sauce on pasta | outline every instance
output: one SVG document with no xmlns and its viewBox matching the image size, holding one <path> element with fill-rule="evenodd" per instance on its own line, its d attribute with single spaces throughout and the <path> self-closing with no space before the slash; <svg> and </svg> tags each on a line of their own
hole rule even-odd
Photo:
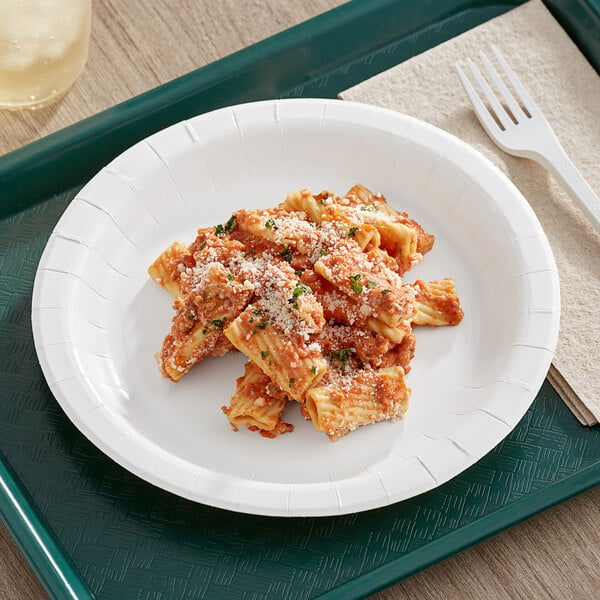
<svg viewBox="0 0 600 600">
<path fill-rule="evenodd" d="M 172 326 L 156 356 L 162 375 L 176 382 L 203 358 L 240 350 L 248 359 L 244 374 L 237 379 L 230 405 L 222 409 L 236 432 L 241 425 L 270 439 L 294 429 L 282 419 L 287 403 L 302 403 L 302 414 L 333 441 L 362 425 L 401 418 L 406 413 L 410 391 L 405 381 L 415 349 L 414 327 L 458 325 L 464 316 L 453 281 L 448 278 L 430 282 L 405 283 L 404 275 L 434 247 L 434 237 L 405 213 L 396 211 L 383 197 L 358 184 L 341 197 L 327 190 L 315 195 L 304 189 L 290 193 L 282 203 L 270 209 L 239 209 L 222 224 L 198 230 L 197 238 L 188 245 L 176 241 L 149 267 L 149 275 L 174 296 Z"/>
</svg>

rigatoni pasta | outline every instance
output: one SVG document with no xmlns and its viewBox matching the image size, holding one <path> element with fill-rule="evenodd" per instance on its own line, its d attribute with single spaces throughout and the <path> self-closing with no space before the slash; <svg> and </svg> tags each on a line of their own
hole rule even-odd
<svg viewBox="0 0 600 600">
<path fill-rule="evenodd" d="M 231 398 L 230 407 L 223 407 L 223 411 L 227 416 L 233 428 L 236 430 L 243 425 L 252 431 L 259 431 L 264 437 L 274 437 L 279 434 L 294 430 L 292 426 L 283 422 L 282 415 L 286 402 L 286 396 L 274 386 L 269 377 L 252 361 L 246 363 L 244 375 L 237 380 L 235 393 Z"/>
<path fill-rule="evenodd" d="M 189 254 L 188 247 L 183 243 L 178 241 L 174 243 L 165 250 L 148 269 L 149 276 L 153 279 L 168 291 L 172 296 L 177 297 L 181 295 L 181 288 L 179 282 L 180 271 L 179 264 L 183 264 L 184 260 Z"/>
<path fill-rule="evenodd" d="M 259 308 L 257 303 L 246 308 L 223 332 L 234 346 L 243 353 L 292 399 L 302 401 L 307 391 L 317 383 L 327 370 L 327 363 L 323 358 L 318 344 L 307 342 L 304 337 L 293 331 L 284 332 L 276 328 L 266 311 Z"/>
<path fill-rule="evenodd" d="M 413 285 L 415 293 L 416 308 L 412 323 L 416 325 L 425 325 L 434 327 L 448 325 L 457 325 L 461 320 L 463 315 L 453 281 L 448 278 L 438 281 L 432 281 L 427 283 L 421 280 L 417 280 Z"/>
<path fill-rule="evenodd" d="M 216 355 L 214 351 L 217 346 L 224 348 L 219 342 L 222 337 L 225 325 L 234 319 L 245 306 L 252 294 L 246 287 L 237 282 L 228 270 L 219 263 L 210 263 L 205 270 L 204 277 L 190 293 L 177 297 L 173 305 L 177 312 L 173 319 L 171 331 L 165 338 L 161 351 L 156 355 L 162 374 L 174 381 L 178 381 L 192 366 L 207 356 Z"/>
<path fill-rule="evenodd" d="M 314 426 L 320 431 L 324 431 L 332 441 L 337 441 L 340 437 L 362 425 L 388 420 L 402 418 L 408 407 L 409 390 L 404 379 L 404 370 L 399 365 L 382 369 L 360 369 L 349 375 L 333 375 L 325 384 L 314 387 L 307 392 L 306 409 Z"/>
<path fill-rule="evenodd" d="M 392 208 L 382 196 L 357 183 L 346 195 L 339 197 L 327 189 L 316 195 L 304 190 L 292 192 L 275 208 L 237 211 L 223 224 L 199 229 L 196 239 L 189 245 L 176 241 L 164 251 L 148 269 L 149 275 L 174 296 L 172 326 L 156 356 L 162 375 L 177 383 L 197 361 L 239 350 L 249 359 L 243 375 L 238 378 L 229 406 L 222 407 L 234 431 L 242 425 L 269 438 L 294 430 L 283 419 L 286 405 L 299 402 L 303 416 L 333 441 L 362 425 L 401 418 L 407 410 L 410 392 L 405 380 L 415 348 L 414 326 L 458 325 L 463 314 L 453 280 L 406 283 L 402 276 L 432 248 L 434 240 L 419 224 Z"/>
</svg>

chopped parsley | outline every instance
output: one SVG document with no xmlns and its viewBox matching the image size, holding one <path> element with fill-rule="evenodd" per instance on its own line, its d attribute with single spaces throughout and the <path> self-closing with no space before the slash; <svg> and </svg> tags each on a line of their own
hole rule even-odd
<svg viewBox="0 0 600 600">
<path fill-rule="evenodd" d="M 372 205 L 364 205 L 366 206 L 362 206 L 360 210 L 362 211 L 375 212 L 376 208 Z"/>
<path fill-rule="evenodd" d="M 253 326 L 252 333 L 256 333 L 258 329 L 265 329 L 268 323 L 268 321 L 263 321 Z"/>
<path fill-rule="evenodd" d="M 329 358 L 331 362 L 336 360 L 340 362 L 343 369 L 345 367 L 350 357 L 350 352 L 353 350 L 350 346 L 345 348 L 341 349 L 336 352 L 329 352 Z"/>
<path fill-rule="evenodd" d="M 371 280 L 368 280 L 366 284 L 369 289 L 373 289 L 373 288 L 377 287 L 377 283 Z"/>
<path fill-rule="evenodd" d="M 357 232 L 359 228 L 360 227 L 354 226 L 350 228 L 348 232 L 348 237 L 355 237 L 356 230 Z"/>
<path fill-rule="evenodd" d="M 387 289 L 383 289 L 381 293 L 384 294 L 390 293 L 392 290 L 385 288 Z"/>
<path fill-rule="evenodd" d="M 258 309 L 254 309 L 252 312 L 253 316 L 250 317 L 249 322 L 249 323 L 253 323 L 255 317 L 262 317 L 264 313 L 263 312 L 262 310 Z M 260 327 L 263 330 L 266 325 L 266 321 L 264 325 L 261 322 Z M 256 325 L 253 330 L 253 333 L 257 332 L 256 331 Z"/>
<path fill-rule="evenodd" d="M 357 294 L 362 292 L 362 285 L 357 281 L 361 278 L 361 274 L 357 274 L 349 276 L 351 283 L 352 290 Z"/>
<path fill-rule="evenodd" d="M 323 245 L 320 249 L 320 256 L 326 256 L 328 253 L 328 248 L 324 246 Z"/>
<path fill-rule="evenodd" d="M 265 350 L 263 351 L 261 351 L 261 356 L 263 360 L 267 358 L 269 355 L 269 351 Z"/>
<path fill-rule="evenodd" d="M 199 246 L 198 250 L 201 251 L 206 245 L 206 240 L 203 240 Z"/>
<path fill-rule="evenodd" d="M 310 370 L 312 374 L 316 374 L 316 366 L 313 365 L 310 369 Z"/>
<path fill-rule="evenodd" d="M 265 226 L 268 230 L 269 229 L 277 230 L 278 228 L 275 222 L 272 218 L 270 218 L 265 222 Z"/>
<path fill-rule="evenodd" d="M 298 305 L 297 300 L 298 297 L 305 293 L 312 293 L 312 289 L 308 286 L 302 283 L 298 283 L 293 291 L 292 298 L 288 300 L 289 305 L 291 303 L 293 308 L 298 309 Z"/>
<path fill-rule="evenodd" d="M 289 387 L 291 388 L 295 380 L 294 378 L 289 378 Z"/>
<path fill-rule="evenodd" d="M 234 277 L 233 273 L 228 273 L 227 278 L 229 280 L 233 280 L 234 278 Z"/>
<path fill-rule="evenodd" d="M 236 225 L 236 218 L 233 214 L 228 221 L 224 224 L 217 225 L 214 227 L 215 233 L 218 237 L 222 237 L 231 232 L 235 229 Z"/>
<path fill-rule="evenodd" d="M 292 259 L 292 250 L 289 244 L 285 244 L 283 250 L 280 254 L 287 263 L 291 263 Z"/>
<path fill-rule="evenodd" d="M 220 319 L 208 320 L 208 323 L 212 324 L 215 329 L 219 331 L 222 331 L 226 320 L 226 317 L 222 318 L 224 319 Z"/>
<path fill-rule="evenodd" d="M 325 204 L 325 200 L 329 198 L 331 194 L 329 191 L 325 191 L 318 195 L 317 197 L 319 198 L 321 206 Z"/>
</svg>

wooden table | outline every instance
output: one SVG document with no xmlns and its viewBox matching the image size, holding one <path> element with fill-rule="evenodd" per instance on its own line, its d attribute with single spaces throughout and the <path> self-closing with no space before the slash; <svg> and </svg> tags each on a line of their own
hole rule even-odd
<svg viewBox="0 0 600 600">
<path fill-rule="evenodd" d="M 59 104 L 33 112 L 0 112 L 0 155 L 84 118 L 341 4 L 342 0 L 197 0 L 185 0 L 175 4 L 152 0 L 94 0 L 93 31 L 87 67 L 74 88 Z M 372 600 L 429 599 L 454 600 L 520 598 L 597 598 L 600 573 L 600 488 L 596 488 L 424 571 L 374 596 Z M 21 600 L 40 600 L 47 596 L 5 529 L 0 526 L 0 599 Z"/>
</svg>

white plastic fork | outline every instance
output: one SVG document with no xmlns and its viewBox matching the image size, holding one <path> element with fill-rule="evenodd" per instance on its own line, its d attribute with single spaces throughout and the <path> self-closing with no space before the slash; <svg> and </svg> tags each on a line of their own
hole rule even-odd
<svg viewBox="0 0 600 600">
<path fill-rule="evenodd" d="M 497 48 L 491 46 L 492 51 L 521 103 L 517 101 L 485 54 L 480 52 L 480 58 L 491 80 L 505 103 L 504 107 L 471 58 L 466 61 L 491 111 L 488 109 L 459 64 L 454 64 L 460 79 L 481 124 L 493 141 L 503 150 L 509 154 L 534 160 L 551 172 L 573 200 L 590 220 L 600 234 L 600 200 L 569 158 L 547 120 L 500 53 Z"/>
</svg>

